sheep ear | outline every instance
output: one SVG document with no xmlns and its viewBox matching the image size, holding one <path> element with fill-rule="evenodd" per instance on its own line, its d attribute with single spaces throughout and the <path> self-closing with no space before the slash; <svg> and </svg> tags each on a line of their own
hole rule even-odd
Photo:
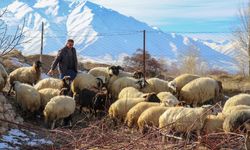
<svg viewBox="0 0 250 150">
<path fill-rule="evenodd" d="M 119 70 L 120 70 L 124 71 L 124 67 L 123 69 L 122 67 L 118 65 L 117 68 Z"/>
</svg>

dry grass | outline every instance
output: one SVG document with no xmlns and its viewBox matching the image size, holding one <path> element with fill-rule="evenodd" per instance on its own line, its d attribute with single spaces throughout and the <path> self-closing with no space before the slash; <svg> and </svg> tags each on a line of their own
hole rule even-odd
<svg viewBox="0 0 250 150">
<path fill-rule="evenodd" d="M 217 75 L 212 77 L 218 80 L 222 81 L 223 88 L 224 92 L 224 94 L 230 97 L 236 95 L 240 93 L 250 93 L 250 79 L 249 77 L 245 77 L 238 75 Z"/>
</svg>

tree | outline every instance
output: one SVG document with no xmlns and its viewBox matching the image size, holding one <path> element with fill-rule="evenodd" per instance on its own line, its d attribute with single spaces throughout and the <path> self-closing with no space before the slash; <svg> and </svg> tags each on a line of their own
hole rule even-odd
<svg viewBox="0 0 250 150">
<path fill-rule="evenodd" d="M 244 73 L 246 72 L 246 66 L 248 66 L 248 75 L 250 75 L 250 23 L 249 25 L 250 19 L 250 1 L 249 1 L 246 7 L 241 7 L 239 10 L 239 17 L 240 23 L 233 33 L 234 37 L 234 41 L 236 42 L 235 47 L 240 51 L 238 51 L 236 56 L 235 59 L 240 70 Z M 243 52 L 241 51 L 245 51 L 247 55 Z M 246 57 L 247 56 L 247 59 Z M 248 65 L 245 65 L 246 64 Z"/>
<path fill-rule="evenodd" d="M 206 61 L 201 59 L 200 54 L 199 48 L 194 45 L 190 45 L 185 52 L 180 55 L 179 57 L 179 61 L 180 67 L 179 69 L 181 73 L 201 74 L 205 74 L 208 70 L 207 71 L 207 67 L 208 69 Z"/>
<path fill-rule="evenodd" d="M 142 71 L 143 69 L 143 50 L 141 49 L 137 49 L 135 53 L 130 57 L 131 56 L 126 56 L 123 61 L 124 62 L 124 66 L 128 69 L 126 70 L 133 71 L 139 70 Z M 160 74 L 163 69 L 163 65 L 149 54 L 147 50 L 146 52 L 146 75 L 151 77 Z"/>
<path fill-rule="evenodd" d="M 2 19 L 5 14 L 6 16 L 7 10 L 8 9 L 6 9 L 1 12 L 0 13 L 0 56 L 3 56 L 7 54 L 13 50 L 19 45 L 21 44 L 21 41 L 23 37 L 24 30 L 25 20 L 24 20 L 22 25 L 17 27 L 13 35 L 9 35 L 8 32 L 8 27 L 5 23 L 3 19 Z"/>
</svg>

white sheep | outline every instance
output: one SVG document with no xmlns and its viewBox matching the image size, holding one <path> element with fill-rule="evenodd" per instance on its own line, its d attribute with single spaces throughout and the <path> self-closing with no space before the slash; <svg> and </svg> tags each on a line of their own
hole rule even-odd
<svg viewBox="0 0 250 150">
<path fill-rule="evenodd" d="M 112 104 L 109 108 L 109 114 L 110 118 L 114 119 L 117 118 L 123 120 L 125 119 L 127 113 L 132 107 L 141 102 L 147 101 L 148 102 L 160 102 L 160 101 L 156 95 L 157 94 L 149 94 L 144 98 L 127 98 L 119 99 Z"/>
<path fill-rule="evenodd" d="M 34 87 L 35 89 L 40 90 L 46 88 L 51 88 L 61 90 L 63 88 L 69 88 L 70 86 L 70 76 L 66 76 L 62 79 L 52 78 L 46 78 L 39 81 Z"/>
<path fill-rule="evenodd" d="M 110 67 L 95 67 L 91 69 L 90 69 L 88 73 L 91 74 L 96 77 L 103 76 L 108 79 L 111 75 L 113 75 L 111 70 L 110 72 Z"/>
<path fill-rule="evenodd" d="M 63 96 L 62 95 L 54 97 L 46 104 L 44 111 L 43 112 L 45 118 L 45 122 L 46 124 L 50 122 L 50 121 L 54 121 L 53 122 L 51 126 L 51 129 L 53 129 L 57 120 L 67 118 L 71 119 L 71 115 L 74 113 L 75 109 L 76 106 L 75 101 L 72 97 L 67 96 Z"/>
<path fill-rule="evenodd" d="M 107 88 L 108 90 L 112 90 L 112 86 L 114 82 L 118 79 L 119 79 L 123 77 L 129 77 L 134 78 L 134 74 L 133 74 L 129 72 L 121 71 L 121 73 L 120 71 L 118 75 L 109 76 L 111 77 L 109 78 L 108 79 L 107 84 Z"/>
<path fill-rule="evenodd" d="M 8 74 L 5 69 L 3 65 L 0 63 L 0 91 L 2 91 L 2 90 L 5 86 L 7 82 L 8 76 Z"/>
<path fill-rule="evenodd" d="M 223 113 L 227 113 L 228 109 L 233 106 L 242 105 L 246 105 L 250 106 L 250 95 L 248 94 L 240 94 L 236 95 L 228 99 L 225 104 L 223 108 L 223 112 L 222 110 Z"/>
<path fill-rule="evenodd" d="M 145 133 L 147 130 L 147 126 L 151 126 L 158 127 L 159 125 L 159 118 L 166 110 L 170 108 L 171 107 L 158 106 L 154 106 L 149 108 L 144 111 L 143 112 L 139 117 L 137 123 L 138 126 L 141 133 Z"/>
<path fill-rule="evenodd" d="M 141 102 L 137 104 L 128 111 L 125 119 L 125 123 L 129 126 L 127 127 L 131 127 L 136 123 L 137 123 L 139 116 L 140 118 L 141 113 L 142 113 L 147 109 L 154 106 L 160 106 L 160 103 L 146 102 Z"/>
<path fill-rule="evenodd" d="M 13 71 L 9 74 L 9 82 L 11 86 L 9 92 L 10 94 L 12 87 L 13 89 L 13 83 L 14 81 L 18 81 L 22 83 L 26 83 L 32 85 L 37 83 L 40 79 L 41 73 L 41 69 L 42 63 L 39 61 L 35 61 L 37 62 L 33 63 L 33 66 L 29 67 L 21 67 Z"/>
<path fill-rule="evenodd" d="M 169 82 L 158 78 L 151 78 L 146 80 L 146 85 L 141 89 L 139 90 L 142 91 L 144 93 L 149 93 L 153 92 L 157 93 L 162 92 L 169 92 L 173 90 L 169 87 Z"/>
<path fill-rule="evenodd" d="M 177 95 L 179 95 L 179 93 L 182 88 L 183 87 L 188 83 L 195 79 L 200 78 L 200 76 L 192 74 L 184 74 L 177 76 L 174 80 L 169 82 L 169 86 L 173 87 L 171 88 L 176 88 Z"/>
<path fill-rule="evenodd" d="M 223 132 L 223 124 L 225 117 L 222 113 L 218 113 L 217 115 L 209 115 L 206 117 L 203 129 L 202 129 L 204 133 L 208 134 L 213 133 Z"/>
<path fill-rule="evenodd" d="M 71 89 L 74 94 L 74 95 L 78 93 L 79 93 L 79 91 L 86 88 L 86 89 L 95 88 L 101 88 L 103 86 L 103 82 L 100 78 L 96 78 L 96 77 L 90 74 L 82 72 L 83 73 L 78 73 L 74 80 L 72 81 L 71 85 Z"/>
<path fill-rule="evenodd" d="M 178 105 L 180 102 L 179 101 L 172 93 L 168 92 L 161 92 L 157 94 L 157 97 L 160 99 L 162 103 L 166 103 L 166 106 L 170 106 L 169 107 Z"/>
<path fill-rule="evenodd" d="M 41 108 L 45 108 L 46 105 L 50 100 L 52 98 L 59 95 L 60 94 L 60 90 L 58 89 L 49 88 L 45 88 L 38 91 L 40 93 L 41 101 Z"/>
<path fill-rule="evenodd" d="M 104 77 L 107 82 L 107 87 L 109 91 L 111 87 L 113 82 L 117 79 L 121 77 L 128 76 L 132 76 L 132 73 L 124 72 L 119 71 L 121 70 L 125 70 L 122 67 L 118 66 L 112 66 L 108 67 L 96 67 L 91 69 L 88 73 L 91 74 L 96 77 Z"/>
<path fill-rule="evenodd" d="M 32 86 L 28 84 L 19 82 L 20 81 L 14 81 L 13 84 L 14 87 L 13 88 L 16 94 L 16 99 L 17 103 L 21 106 L 24 111 L 27 111 L 34 112 L 39 110 L 41 103 L 40 99 L 40 95 L 38 91 Z"/>
<path fill-rule="evenodd" d="M 248 130 L 250 129 L 249 127 L 250 115 L 250 110 L 248 109 L 244 109 L 246 110 L 238 110 L 233 113 L 229 114 L 231 115 L 226 116 L 226 117 L 223 123 L 223 130 L 226 132 L 235 132 L 240 131 L 245 129 Z"/>
<path fill-rule="evenodd" d="M 91 74 L 96 77 L 103 76 L 108 79 L 109 77 L 114 76 L 118 76 L 120 74 L 120 70 L 124 70 L 122 67 L 118 66 L 111 66 L 109 67 L 95 67 L 91 69 L 90 69 L 88 73 Z"/>
<path fill-rule="evenodd" d="M 206 117 L 208 114 L 212 113 L 212 111 L 208 109 L 212 108 L 209 106 L 203 107 L 194 108 L 178 107 L 172 107 L 166 110 L 159 118 L 159 128 L 163 129 L 164 130 L 166 129 L 170 131 L 171 130 L 173 130 L 179 132 L 186 133 L 192 131 L 197 131 L 197 134 L 200 135 L 200 132 L 203 127 Z"/>
<path fill-rule="evenodd" d="M 223 112 L 222 110 L 223 115 L 227 116 L 231 114 L 232 113 L 236 112 L 238 110 L 248 110 L 249 109 L 250 111 L 250 106 L 248 105 L 237 105 L 235 106 L 227 107 L 227 109 L 224 109 L 223 107 Z"/>
<path fill-rule="evenodd" d="M 182 101 L 184 101 L 188 104 L 192 104 L 195 108 L 197 105 L 201 105 L 205 102 L 212 100 L 213 103 L 215 103 L 219 101 L 219 99 L 222 95 L 222 87 L 221 82 L 208 77 L 200 77 L 202 78 L 198 78 L 190 82 L 183 87 L 180 92 L 180 96 L 179 100 Z"/>
<path fill-rule="evenodd" d="M 113 100 L 114 99 L 118 99 L 117 98 L 121 90 L 126 87 L 133 87 L 137 89 L 141 88 L 140 87 L 139 80 L 132 77 L 122 77 L 114 81 L 113 85 L 112 83 L 111 91 L 110 91 L 112 95 Z M 150 93 L 149 91 L 148 93 Z"/>
<path fill-rule="evenodd" d="M 120 91 L 120 92 L 118 96 L 118 99 L 127 98 L 139 98 L 144 96 L 147 95 L 141 92 L 136 88 L 132 87 L 126 87 L 124 88 Z"/>
</svg>

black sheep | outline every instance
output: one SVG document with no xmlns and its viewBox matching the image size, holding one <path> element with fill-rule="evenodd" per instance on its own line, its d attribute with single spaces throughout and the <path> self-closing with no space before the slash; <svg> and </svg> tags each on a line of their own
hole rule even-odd
<svg viewBox="0 0 250 150">
<path fill-rule="evenodd" d="M 80 110 L 81 112 L 83 107 L 87 107 L 88 108 L 90 113 L 92 113 L 92 109 L 94 112 L 96 117 L 96 111 L 99 110 L 103 110 L 105 109 L 106 93 L 98 91 L 97 89 L 87 89 L 85 88 L 80 91 L 78 96 L 75 97 L 75 100 L 79 102 L 80 106 Z"/>
</svg>

